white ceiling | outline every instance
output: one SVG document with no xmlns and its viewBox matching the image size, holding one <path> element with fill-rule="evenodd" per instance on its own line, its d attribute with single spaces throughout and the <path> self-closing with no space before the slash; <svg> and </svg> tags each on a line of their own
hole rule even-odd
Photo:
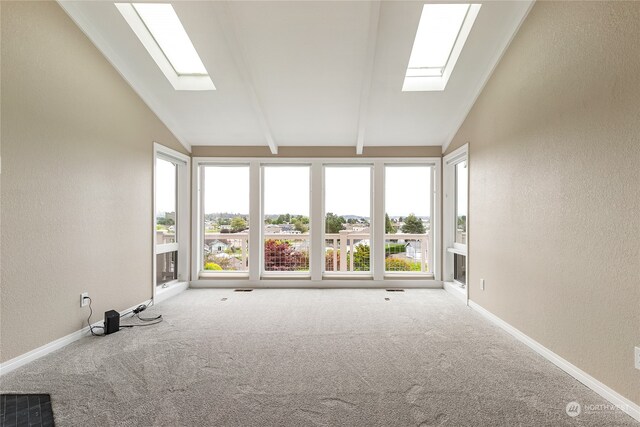
<svg viewBox="0 0 640 427">
<path fill-rule="evenodd" d="M 196 145 L 235 145 L 308 146 L 356 146 L 359 139 L 365 146 L 446 146 L 451 140 L 531 6 L 532 1 L 485 1 L 445 90 L 441 92 L 401 92 L 402 86 L 418 23 L 424 2 L 412 1 L 214 1 L 177 1 L 172 3 L 218 90 L 212 91 L 175 91 L 112 2 L 60 1 L 61 5 L 149 106 L 187 148 Z"/>
</svg>

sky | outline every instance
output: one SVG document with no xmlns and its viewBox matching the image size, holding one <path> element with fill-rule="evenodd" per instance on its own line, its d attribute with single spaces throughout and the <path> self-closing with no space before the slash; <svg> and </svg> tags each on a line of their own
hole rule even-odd
<svg viewBox="0 0 640 427">
<path fill-rule="evenodd" d="M 266 215 L 280 214 L 309 215 L 309 194 L 310 170 L 309 166 L 264 166 L 264 206 Z M 407 216 L 410 212 L 420 216 L 430 216 L 430 168 L 426 166 L 386 166 L 385 183 L 386 212 L 391 216 Z M 341 167 L 328 165 L 325 169 L 325 211 L 341 215 L 356 215 L 370 217 L 370 166 Z M 228 212 L 249 215 L 249 166 L 206 166 L 204 174 L 205 194 L 204 213 Z M 175 212 L 175 166 L 163 160 L 158 160 L 156 181 L 159 189 L 156 198 L 158 212 Z M 466 213 L 466 200 L 458 206 Z"/>
<path fill-rule="evenodd" d="M 176 212 L 176 166 L 172 163 L 168 161 L 160 159 L 156 159 L 156 217 L 161 216 L 165 212 Z"/>
<path fill-rule="evenodd" d="M 269 215 L 289 213 L 293 215 L 300 215 L 309 216 L 310 204 L 309 190 L 310 186 L 310 166 L 264 166 L 264 214 Z"/>
<path fill-rule="evenodd" d="M 405 216 L 412 213 L 418 216 L 431 216 L 431 196 L 430 194 L 431 168 L 426 166 L 387 166 L 385 172 L 385 208 L 390 217 Z"/>
<path fill-rule="evenodd" d="M 466 161 L 456 164 L 456 183 L 457 187 L 456 210 L 457 216 L 467 216 L 468 204 L 467 196 L 468 192 L 468 169 L 466 166 Z"/>
<path fill-rule="evenodd" d="M 249 214 L 249 166 L 235 166 L 219 166 L 205 167 L 204 172 L 204 183 L 205 193 L 204 210 L 205 214 L 212 213 L 232 213 Z"/>
<path fill-rule="evenodd" d="M 329 166 L 325 168 L 325 211 L 333 213 L 339 216 L 344 215 L 356 215 L 366 217 L 371 217 L 370 204 L 371 196 L 370 191 L 371 171 L 371 167 L 367 166 L 351 167 Z"/>
</svg>

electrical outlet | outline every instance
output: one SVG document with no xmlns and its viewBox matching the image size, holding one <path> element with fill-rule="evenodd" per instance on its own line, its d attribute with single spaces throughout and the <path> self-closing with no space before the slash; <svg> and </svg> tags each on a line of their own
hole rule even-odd
<svg viewBox="0 0 640 427">
<path fill-rule="evenodd" d="M 637 346 L 636 345 L 634 355 L 635 353 L 634 361 L 635 359 L 635 368 L 640 370 L 640 347 Z"/>
<path fill-rule="evenodd" d="M 485 279 L 480 279 L 480 284 L 481 290 L 483 290 L 484 292 L 485 288 Z"/>
<path fill-rule="evenodd" d="M 88 298 L 89 296 L 88 292 L 85 292 L 81 294 L 81 296 L 80 307 L 84 307 L 88 305 L 89 304 L 89 300 L 84 298 Z"/>
</svg>

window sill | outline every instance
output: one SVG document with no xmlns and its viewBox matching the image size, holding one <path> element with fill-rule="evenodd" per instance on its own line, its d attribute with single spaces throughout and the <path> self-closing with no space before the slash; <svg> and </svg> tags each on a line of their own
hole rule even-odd
<svg viewBox="0 0 640 427">
<path fill-rule="evenodd" d="M 414 273 L 400 272 L 395 273 L 393 272 L 385 272 L 384 276 L 383 276 L 385 280 L 394 280 L 398 279 L 405 280 L 425 280 L 423 279 L 433 280 L 435 276 L 431 273 L 424 273 L 418 272 Z"/>
<path fill-rule="evenodd" d="M 210 272 L 201 272 L 197 275 L 199 279 L 210 280 L 215 280 L 238 279 L 249 279 L 249 272 L 214 272 L 216 273 Z"/>
<path fill-rule="evenodd" d="M 448 247 L 447 250 L 447 252 L 459 255 L 466 256 L 467 256 L 467 252 L 466 249 L 461 249 L 452 247 Z"/>
<path fill-rule="evenodd" d="M 259 278 L 262 280 L 310 280 L 311 278 L 310 274 L 308 273 L 301 274 L 295 273 L 288 274 L 284 273 L 265 273 Z"/>
<path fill-rule="evenodd" d="M 367 272 L 363 273 L 353 272 L 326 272 L 322 275 L 323 280 L 331 280 L 335 279 L 344 280 L 373 280 L 373 276 Z"/>
</svg>

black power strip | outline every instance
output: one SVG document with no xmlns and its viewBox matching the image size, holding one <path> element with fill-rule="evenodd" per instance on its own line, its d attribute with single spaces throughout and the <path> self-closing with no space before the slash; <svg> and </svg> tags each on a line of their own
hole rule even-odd
<svg viewBox="0 0 640 427">
<path fill-rule="evenodd" d="M 116 332 L 120 330 L 120 314 L 114 310 L 110 310 L 105 313 L 104 330 L 104 334 L 107 335 Z"/>
</svg>

